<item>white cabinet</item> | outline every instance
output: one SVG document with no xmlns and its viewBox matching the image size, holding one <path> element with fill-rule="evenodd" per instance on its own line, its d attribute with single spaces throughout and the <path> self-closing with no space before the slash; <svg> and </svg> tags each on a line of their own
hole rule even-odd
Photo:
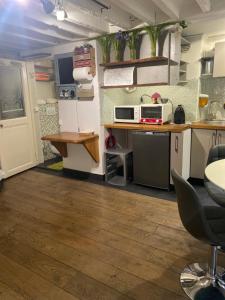
<svg viewBox="0 0 225 300">
<path fill-rule="evenodd" d="M 190 161 L 191 141 L 191 129 L 188 129 L 180 133 L 171 133 L 171 149 L 170 166 L 171 170 L 174 169 L 184 178 L 187 179 L 190 177 Z M 172 185 L 172 178 L 170 178 L 170 182 Z"/>
<path fill-rule="evenodd" d="M 215 43 L 215 53 L 214 62 L 213 77 L 224 77 L 225 75 L 225 64 L 222 62 L 224 62 L 225 54 L 225 42 Z"/>
<path fill-rule="evenodd" d="M 223 130 L 217 130 L 217 144 L 225 144 L 225 131 Z"/>
<path fill-rule="evenodd" d="M 209 152 L 212 146 L 216 145 L 218 138 L 217 131 L 215 130 L 197 129 L 193 129 L 192 132 L 192 136 L 191 157 L 191 177 L 201 179 L 205 178 L 204 177 L 205 168 L 207 163 L 208 157 Z M 223 133 L 224 138 L 225 140 L 225 137 Z"/>
</svg>

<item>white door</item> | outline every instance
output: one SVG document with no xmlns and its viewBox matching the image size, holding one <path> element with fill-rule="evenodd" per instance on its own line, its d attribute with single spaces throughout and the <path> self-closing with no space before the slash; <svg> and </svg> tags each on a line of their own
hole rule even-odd
<svg viewBox="0 0 225 300">
<path fill-rule="evenodd" d="M 5 174 L 6 178 L 23 171 L 36 165 L 37 163 L 37 157 L 34 136 L 34 130 L 32 121 L 30 101 L 29 100 L 28 85 L 25 64 L 20 62 L 0 60 L 0 160 L 1 168 Z"/>
</svg>

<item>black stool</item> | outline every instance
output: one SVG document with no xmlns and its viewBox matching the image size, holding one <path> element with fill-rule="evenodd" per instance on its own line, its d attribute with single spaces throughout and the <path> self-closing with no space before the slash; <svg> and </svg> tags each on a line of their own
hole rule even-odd
<svg viewBox="0 0 225 300">
<path fill-rule="evenodd" d="M 211 253 L 209 261 L 209 264 L 205 264 L 195 263 L 190 265 L 185 268 L 180 277 L 181 286 L 190 299 L 201 300 L 216 300 L 225 299 L 225 283 L 223 280 L 223 275 L 225 270 L 217 266 L 217 253 L 220 248 L 225 246 L 225 209 L 214 202 L 205 204 L 199 197 L 194 188 L 186 181 L 174 170 L 171 172 L 177 196 L 179 214 L 182 222 L 187 231 L 195 238 L 204 242 L 211 246 Z"/>
</svg>

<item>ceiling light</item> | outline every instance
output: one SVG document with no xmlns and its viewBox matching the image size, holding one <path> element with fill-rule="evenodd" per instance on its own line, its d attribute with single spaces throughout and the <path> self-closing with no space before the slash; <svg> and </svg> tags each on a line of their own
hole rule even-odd
<svg viewBox="0 0 225 300">
<path fill-rule="evenodd" d="M 56 16 L 58 21 L 64 21 L 65 19 L 66 17 L 67 19 L 67 14 L 65 10 L 62 8 L 57 10 L 56 11 Z"/>
<path fill-rule="evenodd" d="M 17 0 L 15 1 L 22 5 L 26 5 L 27 4 L 27 0 Z"/>
<path fill-rule="evenodd" d="M 56 16 L 58 21 L 64 21 L 65 18 L 67 18 L 67 14 L 63 6 L 63 0 L 56 0 L 55 6 L 55 10 Z"/>
</svg>

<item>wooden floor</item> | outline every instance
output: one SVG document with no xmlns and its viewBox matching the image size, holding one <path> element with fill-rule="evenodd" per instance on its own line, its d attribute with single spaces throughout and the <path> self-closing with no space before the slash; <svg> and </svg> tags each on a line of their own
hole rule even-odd
<svg viewBox="0 0 225 300">
<path fill-rule="evenodd" d="M 126 300 L 130 299 L 149 300 L 176 300 L 186 299 L 179 285 L 179 274 L 187 262 L 206 261 L 208 247 L 190 237 L 184 230 L 179 220 L 176 203 L 140 195 L 107 187 L 59 177 L 33 171 L 29 171 L 9 179 L 5 183 L 4 189 L 0 194 L 0 300 L 35 299 L 73 300 L 77 299 L 100 300 Z"/>
</svg>

